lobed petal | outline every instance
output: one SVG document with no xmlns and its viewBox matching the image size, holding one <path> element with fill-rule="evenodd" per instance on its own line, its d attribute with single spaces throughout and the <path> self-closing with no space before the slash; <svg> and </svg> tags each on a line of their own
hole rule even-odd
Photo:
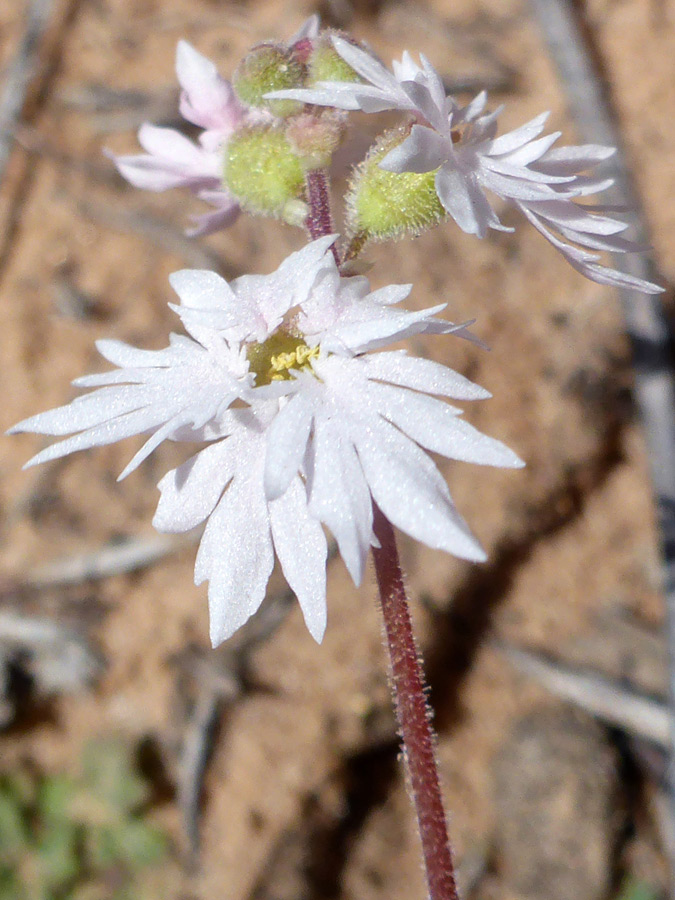
<svg viewBox="0 0 675 900">
<path fill-rule="evenodd" d="M 270 521 L 275 550 L 287 582 L 298 598 L 306 625 L 311 635 L 318 643 L 322 641 L 326 626 L 327 613 L 326 606 L 326 572 L 327 544 L 325 535 L 319 521 L 309 514 L 305 486 L 296 475 L 283 497 L 269 503 Z"/>
<path fill-rule="evenodd" d="M 177 468 L 167 473 L 158 484 L 161 495 L 152 525 L 161 532 L 180 533 L 191 530 L 205 520 L 212 512 L 235 471 L 240 444 L 230 439 L 214 443 L 203 449 Z"/>
<path fill-rule="evenodd" d="M 396 428 L 382 420 L 378 423 L 369 420 L 367 426 L 354 429 L 352 437 L 373 498 L 390 522 L 412 537 L 435 549 L 442 549 L 458 557 L 476 561 L 484 561 L 486 556 L 453 505 L 445 482 L 429 457 L 413 442 L 400 433 Z"/>
</svg>

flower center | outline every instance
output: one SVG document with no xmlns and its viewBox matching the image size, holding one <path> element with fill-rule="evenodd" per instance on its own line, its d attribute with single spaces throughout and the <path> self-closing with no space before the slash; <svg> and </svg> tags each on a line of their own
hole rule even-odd
<svg viewBox="0 0 675 900">
<path fill-rule="evenodd" d="M 311 348 L 296 335 L 281 328 L 262 343 L 252 343 L 247 350 L 247 357 L 250 365 L 250 369 L 256 376 L 256 386 L 266 385 L 274 381 L 291 379 L 291 369 L 311 369 L 311 359 L 318 357 L 320 351 L 318 346 Z"/>
</svg>

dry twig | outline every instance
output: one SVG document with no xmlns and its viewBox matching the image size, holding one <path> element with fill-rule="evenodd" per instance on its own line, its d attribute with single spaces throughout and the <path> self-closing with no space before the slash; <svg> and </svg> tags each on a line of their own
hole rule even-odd
<svg viewBox="0 0 675 900">
<path fill-rule="evenodd" d="M 672 336 L 660 299 L 624 289 L 620 293 L 628 335 L 631 340 L 635 378 L 635 397 L 644 429 L 660 527 L 667 620 L 671 706 L 675 703 L 675 387 L 672 370 L 673 358 Z M 619 149 L 613 161 L 614 188 L 611 200 L 633 211 L 636 237 L 639 242 L 648 243 L 648 231 L 627 163 L 605 88 L 593 63 L 592 53 L 585 40 L 574 3 L 570 0 L 530 0 L 559 71 L 582 140 L 615 146 Z M 624 254 L 615 263 L 618 268 L 640 278 L 655 281 L 655 266 L 648 255 Z M 669 782 L 671 818 L 675 824 L 675 716 L 671 716 Z M 671 851 L 671 866 L 675 880 L 675 844 Z"/>
<path fill-rule="evenodd" d="M 25 29 L 16 53 L 7 71 L 4 86 L 0 95 L 0 181 L 2 181 L 12 147 L 14 130 L 21 118 L 29 87 L 38 69 L 39 55 L 42 38 L 48 26 L 54 0 L 33 0 L 29 7 Z"/>
<path fill-rule="evenodd" d="M 156 534 L 147 537 L 133 538 L 116 545 L 110 545 L 81 554 L 62 558 L 36 568 L 26 580 L 22 582 L 22 587 L 32 590 L 70 586 L 93 580 L 98 580 L 112 576 L 131 572 L 147 567 L 185 547 L 194 545 L 201 538 L 201 531 L 196 531 L 183 536 Z"/>
<path fill-rule="evenodd" d="M 11 683 L 10 672 L 12 667 L 19 667 L 30 677 L 34 690 L 41 695 L 77 692 L 92 683 L 102 670 L 103 662 L 82 634 L 55 621 L 46 618 L 24 615 L 8 610 L 0 612 L 0 667 L 2 674 L 0 681 L 0 727 L 10 724 L 15 715 L 14 698 L 11 694 Z"/>
<path fill-rule="evenodd" d="M 501 650 L 520 672 L 532 678 L 557 696 L 574 704 L 607 723 L 622 729 L 635 736 L 652 742 L 663 748 L 668 748 L 672 716 L 666 703 L 637 693 L 626 687 L 594 673 L 581 673 L 535 653 L 505 644 L 498 644 Z"/>
</svg>

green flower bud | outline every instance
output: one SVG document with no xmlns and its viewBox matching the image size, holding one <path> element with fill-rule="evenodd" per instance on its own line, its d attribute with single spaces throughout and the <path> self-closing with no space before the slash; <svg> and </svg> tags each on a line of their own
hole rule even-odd
<svg viewBox="0 0 675 900">
<path fill-rule="evenodd" d="M 233 77 L 233 87 L 239 99 L 249 106 L 266 108 L 279 117 L 286 117 L 302 109 L 302 103 L 294 100 L 266 100 L 264 96 L 267 92 L 303 86 L 305 70 L 303 65 L 284 47 L 271 44 L 262 44 L 251 50 L 238 66 Z"/>
<path fill-rule="evenodd" d="M 300 159 L 305 170 L 311 170 L 328 167 L 333 154 L 339 145 L 344 131 L 344 116 L 332 110 L 325 110 L 315 115 L 311 114 L 305 114 L 293 117 L 287 123 L 286 134 L 291 146 Z"/>
<path fill-rule="evenodd" d="M 308 61 L 308 71 L 307 86 L 313 85 L 320 81 L 355 82 L 360 82 L 364 80 L 345 61 L 336 51 L 330 38 L 330 34 L 337 34 L 338 32 L 325 31 L 320 36 L 313 49 Z M 347 38 L 347 35 L 341 34 L 340 36 Z"/>
<path fill-rule="evenodd" d="M 285 218 L 287 208 L 290 214 L 297 210 L 297 200 L 302 198 L 305 180 L 303 168 L 298 157 L 293 151 L 283 130 L 269 126 L 261 126 L 240 129 L 226 143 L 223 176 L 225 186 L 238 200 L 243 208 L 253 213 Z"/>
<path fill-rule="evenodd" d="M 381 169 L 378 164 L 390 151 L 409 135 L 409 127 L 384 133 L 371 149 L 363 162 L 357 167 L 350 183 L 347 198 L 347 215 L 348 229 L 351 236 L 359 235 L 363 241 L 397 239 L 407 236 L 414 236 L 438 224 L 448 216 L 439 199 L 435 187 L 435 171 L 424 173 L 394 173 Z"/>
</svg>

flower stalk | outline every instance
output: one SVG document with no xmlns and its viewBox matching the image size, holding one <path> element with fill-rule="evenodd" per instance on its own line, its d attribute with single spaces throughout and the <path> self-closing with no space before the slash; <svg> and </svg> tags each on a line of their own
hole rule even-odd
<svg viewBox="0 0 675 900">
<path fill-rule="evenodd" d="M 324 169 L 314 169 L 307 172 L 306 179 L 307 196 L 309 207 L 309 211 L 306 222 L 306 226 L 310 237 L 314 240 L 334 233 L 327 176 Z M 336 264 L 340 266 L 339 252 L 334 242 L 331 248 Z"/>
<path fill-rule="evenodd" d="M 390 659 L 396 711 L 402 741 L 403 753 L 419 828 L 430 900 L 458 900 L 452 853 L 441 793 L 435 755 L 435 740 L 424 690 L 424 681 L 420 658 L 417 650 L 392 525 L 376 506 L 374 512 L 374 532 L 381 546 L 373 548 L 373 553 Z"/>
</svg>

